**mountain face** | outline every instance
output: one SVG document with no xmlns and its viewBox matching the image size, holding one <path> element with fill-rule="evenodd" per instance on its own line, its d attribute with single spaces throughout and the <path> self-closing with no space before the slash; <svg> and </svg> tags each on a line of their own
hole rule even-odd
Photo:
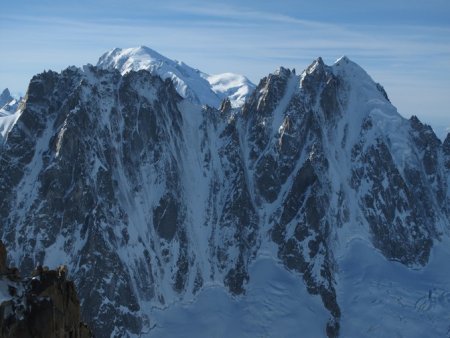
<svg viewBox="0 0 450 338">
<path fill-rule="evenodd" d="M 301 330 L 331 337 L 364 335 L 371 330 L 391 335 L 398 329 L 396 320 L 382 328 L 368 315 L 361 320 L 368 310 L 392 313 L 439 334 L 446 331 L 445 311 L 432 313 L 423 321 L 413 319 L 422 307 L 397 309 L 398 302 L 389 303 L 388 285 L 397 286 L 384 272 L 395 273 L 402 282 L 417 270 L 422 283 L 405 285 L 406 291 L 398 297 L 412 304 L 440 281 L 450 281 L 450 277 L 438 275 L 441 244 L 448 240 L 450 209 L 450 135 L 443 143 L 415 117 L 407 121 L 398 114 L 381 85 L 374 82 L 363 69 L 345 57 L 329 67 L 319 58 L 299 75 L 284 67 L 262 79 L 242 108 L 234 108 L 229 98 L 217 108 L 200 105 L 188 91 L 196 92 L 196 85 L 180 92 L 180 81 L 162 76 L 147 64 L 136 72 L 128 57 L 123 65 L 120 49 L 105 54 L 99 61 L 100 67 L 69 68 L 60 73 L 45 72 L 32 78 L 25 99 L 12 126 L 5 132 L 3 146 L 0 150 L 0 235 L 10 248 L 10 262 L 28 271 L 38 264 L 51 266 L 65 264 L 73 274 L 82 304 L 82 316 L 91 323 L 97 337 L 124 336 L 166 336 L 179 322 L 166 319 L 182 303 L 184 311 L 193 314 L 197 305 L 201 310 L 213 306 L 206 295 L 220 295 L 232 313 L 244 313 L 236 322 L 217 321 L 211 335 L 227 336 L 231 326 L 242 320 L 248 336 L 272 336 L 294 325 L 287 337 Z M 285 303 L 268 303 L 286 295 L 286 284 L 299 291 L 289 293 Z M 218 86 L 229 76 L 210 81 Z M 384 284 L 374 284 L 384 278 Z"/>
<path fill-rule="evenodd" d="M 102 55 L 97 63 L 97 67 L 107 69 L 117 69 L 123 74 L 132 71 L 136 71 L 144 69 L 155 75 L 158 75 L 164 79 L 168 78 L 172 80 L 178 93 L 183 97 L 196 104 L 205 105 L 212 107 L 218 108 L 224 99 L 229 98 L 233 107 L 238 107 L 243 105 L 247 96 L 249 96 L 255 87 L 247 78 L 241 75 L 230 73 L 219 74 L 210 76 L 181 62 L 171 60 L 166 57 L 147 47 L 143 47 L 124 49 L 116 48 Z"/>
</svg>

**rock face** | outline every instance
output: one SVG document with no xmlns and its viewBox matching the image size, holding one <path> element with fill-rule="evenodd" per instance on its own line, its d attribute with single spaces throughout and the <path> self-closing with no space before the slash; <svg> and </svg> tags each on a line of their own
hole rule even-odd
<svg viewBox="0 0 450 338">
<path fill-rule="evenodd" d="M 191 301 L 207 285 L 221 285 L 237 297 L 245 297 L 250 265 L 260 255 L 272 255 L 304 283 L 309 293 L 318 297 L 329 314 L 328 325 L 323 329 L 329 337 L 338 337 L 342 312 L 337 295 L 339 258 L 350 235 L 363 237 L 387 258 L 417 269 L 426 265 L 433 245 L 443 237 L 450 217 L 449 161 L 448 138 L 443 146 L 430 128 L 414 118 L 407 120 L 401 117 L 389 101 L 386 92 L 358 66 L 344 57 L 329 67 L 319 58 L 299 75 L 283 67 L 263 79 L 240 110 L 225 101 L 220 110 L 195 104 L 181 97 L 169 79 L 164 80 L 144 70 L 122 74 L 118 70 L 93 67 L 69 68 L 61 73 L 45 72 L 32 78 L 18 119 L 8 133 L 0 155 L 0 234 L 11 246 L 11 259 L 23 272 L 37 265 L 66 264 L 73 273 L 82 304 L 82 315 L 90 321 L 97 337 L 144 335 L 153 325 L 150 315 L 151 307 L 165 307 L 181 300 Z"/>
<path fill-rule="evenodd" d="M 32 278 L 20 279 L 15 270 L 3 266 L 6 250 L 0 240 L 0 291 L 2 291 L 0 306 L 0 337 L 5 338 L 13 337 L 34 338 L 43 338 L 47 337 L 64 338 L 68 337 L 79 338 L 88 338 L 93 336 L 87 326 L 80 321 L 80 305 L 73 282 L 66 280 L 66 268 L 62 267 L 57 270 L 39 269 Z"/>
</svg>

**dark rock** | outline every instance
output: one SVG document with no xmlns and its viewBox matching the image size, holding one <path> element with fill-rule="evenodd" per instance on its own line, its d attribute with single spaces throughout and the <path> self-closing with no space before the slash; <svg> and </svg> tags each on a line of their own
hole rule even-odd
<svg viewBox="0 0 450 338">
<path fill-rule="evenodd" d="M 11 299 L 0 303 L 0 338 L 10 338 L 14 337 L 33 338 L 45 338 L 49 337 L 62 338 L 70 337 L 77 338 L 88 338 L 93 336 L 87 325 L 81 322 L 80 305 L 74 283 L 66 279 L 67 267 L 61 267 L 56 270 L 49 270 L 38 267 L 33 277 L 20 280 L 7 278 L 0 276 L 0 283 L 7 283 L 10 291 Z M 0 241 L 0 251 L 5 252 L 4 247 Z"/>
<path fill-rule="evenodd" d="M 354 173 L 353 179 L 359 187 L 361 181 L 359 177 L 370 178 L 371 187 L 364 197 L 362 202 L 364 206 L 363 211 L 370 225 L 374 238 L 374 243 L 387 257 L 398 260 L 407 265 L 422 264 L 427 262 L 432 244 L 433 232 L 432 228 L 419 225 L 424 223 L 421 202 L 414 198 L 410 188 L 396 167 L 392 157 L 385 143 L 379 141 L 377 145 L 371 146 L 363 155 L 362 160 L 364 170 L 362 174 Z M 409 213 L 405 223 L 397 216 L 405 212 Z M 412 186 L 419 184 L 411 176 L 407 176 L 411 181 Z"/>
<path fill-rule="evenodd" d="M 445 165 L 448 170 L 450 170 L 450 133 L 448 133 L 443 143 L 443 152 L 445 156 Z"/>
<path fill-rule="evenodd" d="M 153 214 L 155 227 L 160 237 L 165 239 L 169 241 L 172 240 L 176 232 L 178 223 L 178 214 L 179 206 L 175 199 L 168 194 L 161 199 L 158 207 L 154 210 Z"/>
<path fill-rule="evenodd" d="M 7 269 L 7 265 L 6 261 L 7 257 L 6 249 L 2 241 L 0 239 L 0 275 L 2 275 L 6 273 Z"/>
<path fill-rule="evenodd" d="M 222 113 L 226 114 L 230 112 L 232 107 L 231 108 L 231 103 L 229 98 L 227 98 L 223 100 L 219 109 Z"/>
<path fill-rule="evenodd" d="M 381 84 L 377 83 L 376 84 L 377 89 L 382 93 L 382 94 L 387 101 L 390 102 L 390 101 L 386 92 L 384 88 Z"/>
</svg>

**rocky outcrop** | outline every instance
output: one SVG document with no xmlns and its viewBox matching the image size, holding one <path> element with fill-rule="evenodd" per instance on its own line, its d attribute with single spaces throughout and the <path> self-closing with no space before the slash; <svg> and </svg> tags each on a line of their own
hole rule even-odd
<svg viewBox="0 0 450 338">
<path fill-rule="evenodd" d="M 34 272 L 32 277 L 21 279 L 17 274 L 17 269 L 11 269 L 5 266 L 6 249 L 0 240 L 0 292 L 2 292 L 0 306 L 0 338 L 7 338 L 19 337 L 24 338 L 88 338 L 93 336 L 90 330 L 81 320 L 80 313 L 80 305 L 74 283 L 66 279 L 67 270 L 64 266 L 54 270 L 40 267 Z"/>
</svg>

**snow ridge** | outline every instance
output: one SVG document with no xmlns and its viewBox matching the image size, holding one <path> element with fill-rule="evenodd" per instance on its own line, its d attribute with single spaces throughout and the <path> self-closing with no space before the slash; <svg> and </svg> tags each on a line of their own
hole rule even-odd
<svg viewBox="0 0 450 338">
<path fill-rule="evenodd" d="M 186 98 L 194 103 L 218 108 L 224 98 L 229 98 L 233 107 L 237 107 L 242 106 L 247 96 L 252 92 L 254 85 L 244 76 L 231 73 L 220 74 L 211 76 L 189 66 L 182 62 L 172 60 L 145 46 L 140 47 L 124 49 L 117 48 L 110 51 L 101 56 L 97 64 L 99 68 L 114 68 L 119 70 L 123 74 L 133 70 L 136 71 L 144 69 L 149 71 L 153 74 L 161 76 L 164 79 L 170 78 L 174 83 L 178 93 L 184 98 Z"/>
</svg>

